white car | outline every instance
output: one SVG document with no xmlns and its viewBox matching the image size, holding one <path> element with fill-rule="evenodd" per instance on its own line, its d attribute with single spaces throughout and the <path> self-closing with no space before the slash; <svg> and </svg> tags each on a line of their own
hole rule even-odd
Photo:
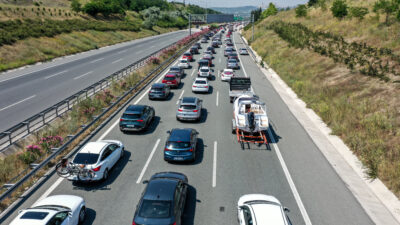
<svg viewBox="0 0 400 225">
<path fill-rule="evenodd" d="M 287 216 L 285 212 L 290 210 L 282 206 L 278 199 L 273 196 L 266 195 L 260 194 L 249 194 L 241 197 L 238 202 L 238 219 L 240 225 L 246 225 L 250 224 L 255 225 L 291 225 L 290 221 Z"/>
<path fill-rule="evenodd" d="M 234 77 L 234 73 L 232 69 L 224 69 L 221 73 L 221 80 L 224 81 L 230 81 L 231 78 Z"/>
<path fill-rule="evenodd" d="M 91 169 L 94 173 L 94 177 L 88 181 L 105 180 L 109 177 L 109 172 L 119 159 L 123 157 L 124 149 L 124 145 L 120 141 L 114 140 L 101 140 L 103 141 L 91 142 L 87 143 L 75 156 L 71 163 L 78 165 L 83 165 L 84 168 Z M 68 176 L 68 179 L 75 181 L 79 179 L 76 175 Z M 80 179 L 84 182 L 85 180 Z"/>
<path fill-rule="evenodd" d="M 86 207 L 84 199 L 82 197 L 70 195 L 55 195 L 46 198 L 40 201 L 30 208 L 19 211 L 18 215 L 9 225 L 77 225 L 83 223 L 85 219 L 86 215 Z"/>
<path fill-rule="evenodd" d="M 200 68 L 198 72 L 198 77 L 204 77 L 209 79 L 210 77 L 211 79 L 211 69 L 208 67 L 206 66 L 204 66 Z"/>
<path fill-rule="evenodd" d="M 186 69 L 189 69 L 190 67 L 190 65 L 187 59 L 181 59 L 178 64 L 178 67 Z"/>
<path fill-rule="evenodd" d="M 206 78 L 196 78 L 194 82 L 193 83 L 192 88 L 192 92 L 199 92 L 208 93 L 209 91 L 209 86 L 208 79 Z"/>
</svg>

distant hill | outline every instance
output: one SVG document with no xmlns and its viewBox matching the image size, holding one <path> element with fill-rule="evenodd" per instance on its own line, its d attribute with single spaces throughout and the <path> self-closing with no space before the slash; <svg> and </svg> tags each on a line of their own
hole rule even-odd
<svg viewBox="0 0 400 225">
<path fill-rule="evenodd" d="M 221 12 L 225 14 L 250 14 L 251 11 L 258 8 L 259 7 L 253 6 L 244 6 L 240 7 L 212 7 L 213 10 Z"/>
</svg>

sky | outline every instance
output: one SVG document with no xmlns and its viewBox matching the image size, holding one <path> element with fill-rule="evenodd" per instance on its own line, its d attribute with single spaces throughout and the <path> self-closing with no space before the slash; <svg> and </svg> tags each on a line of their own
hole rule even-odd
<svg viewBox="0 0 400 225">
<path fill-rule="evenodd" d="M 185 2 L 188 3 L 199 5 L 203 7 L 209 7 L 207 8 L 214 7 L 232 7 L 249 6 L 247 5 L 256 6 L 262 6 L 266 7 L 271 2 L 275 4 L 276 6 L 281 7 L 295 6 L 299 4 L 303 4 L 309 1 L 307 0 L 185 0 Z M 183 2 L 184 0 L 175 0 L 173 1 Z"/>
</svg>

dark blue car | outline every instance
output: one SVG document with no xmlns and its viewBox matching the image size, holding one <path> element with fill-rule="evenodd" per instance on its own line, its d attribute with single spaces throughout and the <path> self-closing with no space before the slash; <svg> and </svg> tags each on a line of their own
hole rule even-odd
<svg viewBox="0 0 400 225">
<path fill-rule="evenodd" d="M 148 182 L 143 194 L 141 199 L 137 206 L 132 224 L 135 225 L 155 224 L 160 225 L 182 225 L 182 216 L 184 211 L 188 188 L 188 179 L 185 174 L 174 172 L 162 172 L 154 174 Z"/>
<path fill-rule="evenodd" d="M 129 131 L 141 131 L 146 129 L 150 126 L 152 121 L 153 121 L 155 115 L 155 111 L 153 107 L 148 106 L 144 105 L 130 105 L 122 115 L 120 119 L 119 125 L 120 129 L 122 132 Z"/>
<path fill-rule="evenodd" d="M 197 141 L 197 137 L 198 133 L 195 129 L 189 128 L 179 129 L 175 128 L 167 132 L 170 134 L 166 142 L 164 150 L 164 161 L 194 161 L 196 156 Z"/>
</svg>

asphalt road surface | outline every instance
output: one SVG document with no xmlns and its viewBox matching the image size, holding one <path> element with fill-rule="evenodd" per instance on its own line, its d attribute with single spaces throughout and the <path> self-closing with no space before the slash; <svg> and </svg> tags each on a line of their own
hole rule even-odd
<svg viewBox="0 0 400 225">
<path fill-rule="evenodd" d="M 112 46 L 105 48 L 67 57 L 51 62 L 33 66 L 0 75 L 0 132 L 1 132 L 59 102 L 77 92 L 89 86 L 151 53 L 163 48 L 176 41 L 188 35 L 188 31 L 185 30 L 137 40 Z"/>
<path fill-rule="evenodd" d="M 222 47 L 217 49 L 214 61 L 215 80 L 210 81 L 212 88 L 209 94 L 193 94 L 190 89 L 197 70 L 196 61 L 192 63 L 193 67 L 187 70 L 182 87 L 173 91 L 173 95 L 168 101 L 149 101 L 146 91 L 133 100 L 131 104 L 144 104 L 154 106 L 157 116 L 150 130 L 144 133 L 122 134 L 119 129 L 115 118 L 93 139 L 120 139 L 126 146 L 125 156 L 110 173 L 110 179 L 102 183 L 83 185 L 75 185 L 54 175 L 26 201 L 19 208 L 25 208 L 30 206 L 41 197 L 58 194 L 70 194 L 83 196 L 87 202 L 88 214 L 85 224 L 100 224 L 104 225 L 123 224 L 131 224 L 136 206 L 145 185 L 141 183 L 156 172 L 169 171 L 182 172 L 188 176 L 190 187 L 184 218 L 184 224 L 238 224 L 237 219 L 236 204 L 240 196 L 251 193 L 258 193 L 274 195 L 291 211 L 287 214 L 293 224 L 338 225 L 367 225 L 373 223 L 352 194 L 327 161 L 249 56 L 241 56 L 241 69 L 236 71 L 237 75 L 251 77 L 254 91 L 266 103 L 271 126 L 270 147 L 252 145 L 250 149 L 242 150 L 231 130 L 232 106 L 229 102 L 228 91 L 228 83 L 220 81 L 217 71 L 225 67 L 226 61 Z M 199 133 L 200 143 L 196 161 L 191 164 L 171 164 L 163 161 L 163 151 L 168 129 L 184 127 L 195 128 Z M 199 123 L 182 123 L 175 120 L 178 99 L 183 96 L 199 96 L 203 101 L 204 109 L 202 119 Z M 234 33 L 234 40 L 237 49 L 244 47 L 238 35 Z M 3 224 L 8 224 L 16 215 L 15 211 Z M 209 44 L 202 44 L 203 50 Z M 195 55 L 197 62 L 201 55 Z"/>
</svg>

